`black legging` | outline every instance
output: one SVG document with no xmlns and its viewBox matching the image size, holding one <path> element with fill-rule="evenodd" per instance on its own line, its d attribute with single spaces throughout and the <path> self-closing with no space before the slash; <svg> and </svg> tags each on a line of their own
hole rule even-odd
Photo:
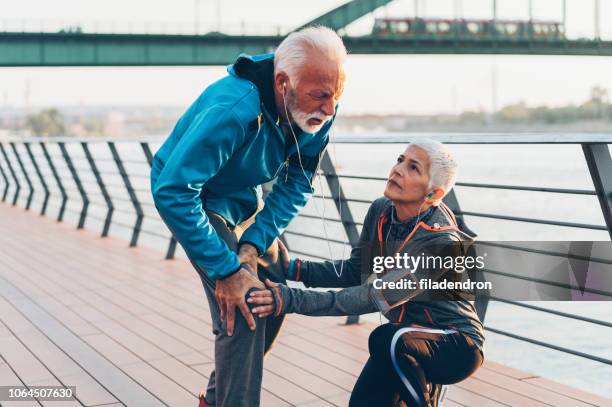
<svg viewBox="0 0 612 407">
<path fill-rule="evenodd" d="M 480 367 L 483 361 L 483 355 L 471 338 L 459 332 L 447 333 L 435 328 L 426 328 L 419 326 L 388 323 L 377 327 L 369 336 L 369 348 L 370 356 L 355 385 L 349 403 L 350 407 L 370 406 L 393 407 L 402 399 L 408 407 L 417 406 L 427 407 L 429 403 L 428 383 L 443 384 L 457 383 L 468 377 Z M 395 365 L 391 353 L 391 346 L 394 336 L 397 337 L 393 351 L 395 355 Z M 404 328 L 408 328 L 407 332 L 397 333 Z M 396 363 L 401 373 L 397 372 Z"/>
</svg>

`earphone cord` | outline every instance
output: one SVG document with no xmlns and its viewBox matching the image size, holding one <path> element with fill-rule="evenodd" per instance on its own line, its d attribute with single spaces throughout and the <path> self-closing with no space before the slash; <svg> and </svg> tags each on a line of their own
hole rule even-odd
<svg viewBox="0 0 612 407">
<path fill-rule="evenodd" d="M 416 222 L 414 228 L 419 223 L 421 212 L 423 206 L 426 202 L 425 200 L 420 206 L 418 210 Z M 391 226 L 392 225 L 390 225 L 384 240 L 385 245 L 387 245 L 388 241 L 388 238 L 391 230 Z M 394 213 L 393 209 L 392 208 L 390 217 L 391 221 L 391 224 L 393 223 Z"/>
<path fill-rule="evenodd" d="M 342 253 L 341 258 L 340 271 L 339 275 L 336 271 L 336 275 L 340 278 L 342 274 L 345 258 L 346 248 L 349 244 L 347 240 L 348 239 L 344 239 Z M 333 162 L 334 168 L 337 168 L 337 159 L 335 143 L 332 142 L 333 156 Z M 342 207 L 343 207 L 340 194 L 338 194 L 338 203 L 337 205 L 339 214 L 339 218 L 342 219 Z M 321 174 L 317 173 L 319 184 L 320 189 L 323 202 L 324 202 L 325 197 L 321 183 Z M 330 261 L 332 257 L 331 248 L 328 240 L 328 248 L 330 256 Z M 330 138 L 335 137 L 332 128 L 330 131 Z M 321 152 L 319 155 L 319 162 L 321 159 Z M 325 221 L 323 218 L 323 222 L 325 225 Z M 335 272 L 336 270 L 334 265 Z M 325 211 L 325 204 L 324 209 Z"/>
<path fill-rule="evenodd" d="M 343 250 L 340 271 L 338 272 L 334 263 L 331 246 L 328 234 L 324 215 L 325 209 L 325 198 L 321 183 L 320 174 L 317 173 L 323 204 L 323 215 L 319 210 L 315 200 L 313 200 L 313 204 L 318 215 L 321 219 L 327 244 L 330 257 L 330 262 L 338 278 L 340 278 L 343 272 L 344 258 L 346 243 L 343 246 Z M 306 173 L 302 163 L 300 150 L 298 141 L 292 125 L 289 120 L 289 117 L 286 100 L 284 93 L 283 94 L 283 103 L 287 121 L 296 145 L 296 148 L 298 156 L 298 161 L 302 172 L 311 190 L 314 190 L 312 183 Z M 341 208 L 340 195 L 337 200 L 339 200 L 340 216 L 341 218 Z"/>
</svg>

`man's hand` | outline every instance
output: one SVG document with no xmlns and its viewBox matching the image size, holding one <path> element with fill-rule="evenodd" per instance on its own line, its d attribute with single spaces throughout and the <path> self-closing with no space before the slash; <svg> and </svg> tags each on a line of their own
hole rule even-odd
<svg viewBox="0 0 612 407">
<path fill-rule="evenodd" d="M 218 280 L 216 283 L 215 295 L 220 308 L 220 316 L 223 321 L 227 315 L 227 332 L 229 337 L 233 335 L 235 320 L 235 309 L 238 307 L 251 330 L 256 330 L 256 323 L 245 301 L 245 297 L 249 289 L 253 288 L 257 288 L 261 289 L 265 288 L 264 284 L 253 275 L 255 272 L 248 270 L 250 266 L 248 264 L 244 264 L 239 271 L 225 278 Z"/>
<path fill-rule="evenodd" d="M 241 264 L 248 264 L 250 268 L 250 272 L 257 278 L 257 265 L 258 253 L 256 248 L 250 244 L 246 243 L 241 245 L 239 250 L 238 257 Z"/>
</svg>

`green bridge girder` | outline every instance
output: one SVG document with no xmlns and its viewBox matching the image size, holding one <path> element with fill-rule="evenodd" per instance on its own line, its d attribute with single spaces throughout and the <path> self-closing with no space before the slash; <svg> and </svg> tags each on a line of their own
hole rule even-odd
<svg viewBox="0 0 612 407">
<path fill-rule="evenodd" d="M 299 29 L 312 25 L 323 25 L 337 31 L 345 27 L 351 23 L 380 7 L 389 3 L 393 0 L 352 0 L 334 9 L 299 27 Z"/>
<path fill-rule="evenodd" d="M 192 65 L 223 65 L 233 62 L 242 51 L 251 54 L 270 52 L 279 44 L 283 36 L 233 36 L 218 34 L 198 35 L 106 34 L 72 33 L 0 33 L 0 66 L 8 67 L 27 66 L 169 66 Z M 438 37 L 386 37 L 369 35 L 357 37 L 345 36 L 344 41 L 351 54 L 502 54 L 525 55 L 571 55 L 612 56 L 612 41 L 580 40 L 527 40 Z"/>
</svg>

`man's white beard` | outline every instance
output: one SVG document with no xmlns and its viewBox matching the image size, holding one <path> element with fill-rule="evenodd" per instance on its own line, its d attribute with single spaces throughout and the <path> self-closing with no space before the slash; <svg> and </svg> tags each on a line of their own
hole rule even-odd
<svg viewBox="0 0 612 407">
<path fill-rule="evenodd" d="M 291 116 L 296 125 L 301 128 L 304 132 L 311 133 L 315 133 L 319 131 L 323 126 L 325 124 L 326 116 L 320 112 L 306 113 L 301 111 L 297 109 L 290 109 Z M 314 118 L 321 120 L 321 124 L 313 125 L 308 124 L 308 120 Z"/>
<path fill-rule="evenodd" d="M 321 112 L 317 111 L 312 113 L 306 113 L 298 109 L 295 105 L 295 97 L 292 97 L 289 104 L 288 109 L 294 122 L 299 128 L 305 132 L 310 133 L 316 133 L 322 128 L 325 123 L 327 116 Z M 319 119 L 322 123 L 315 125 L 309 125 L 307 121 L 313 118 Z"/>
</svg>

